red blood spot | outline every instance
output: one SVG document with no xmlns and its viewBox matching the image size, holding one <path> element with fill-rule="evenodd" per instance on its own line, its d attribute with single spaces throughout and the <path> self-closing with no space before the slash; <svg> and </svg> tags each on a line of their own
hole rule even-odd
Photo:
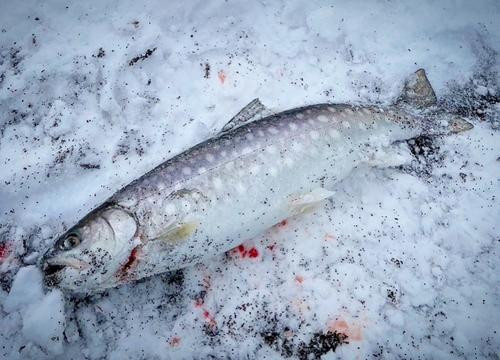
<svg viewBox="0 0 500 360">
<path fill-rule="evenodd" d="M 176 346 L 180 344 L 181 340 L 180 338 L 175 337 L 170 341 L 170 345 L 172 346 Z"/>
<path fill-rule="evenodd" d="M 224 84 L 226 80 L 227 76 L 222 70 L 218 72 L 218 77 L 222 85 L 223 84 Z"/>
<path fill-rule="evenodd" d="M 279 225 L 281 227 L 283 227 L 287 225 L 287 220 L 282 220 Z"/>
<path fill-rule="evenodd" d="M 304 279 L 302 276 L 296 276 L 295 278 L 295 282 L 299 283 L 303 283 Z"/>
<path fill-rule="evenodd" d="M 259 254 L 258 250 L 254 247 L 253 247 L 249 250 L 246 249 L 244 245 L 239 245 L 238 247 L 233 249 L 231 252 L 231 254 L 235 256 L 239 254 L 242 258 L 246 258 L 247 256 L 250 258 L 256 258 L 260 255 Z"/>
<path fill-rule="evenodd" d="M 245 258 L 247 254 L 247 252 L 244 246 L 245 245 L 239 245 L 238 248 L 238 250 L 243 258 Z"/>
<path fill-rule="evenodd" d="M 211 318 L 211 315 L 209 311 L 205 310 L 204 311 L 204 318 L 207 319 Z"/>
<path fill-rule="evenodd" d="M 0 244 L 0 264 L 4 263 L 3 262 L 3 260 L 7 259 L 11 253 L 11 248 L 10 244 L 6 243 L 2 244 Z"/>
<path fill-rule="evenodd" d="M 282 71 L 280 73 L 281 78 L 282 77 L 284 76 L 284 75 Z"/>
<path fill-rule="evenodd" d="M 273 245 L 269 246 L 268 245 L 268 249 L 271 251 L 274 251 L 275 250 L 275 246 Z"/>
<path fill-rule="evenodd" d="M 103 310 L 100 306 L 96 306 L 96 308 L 99 312 L 103 312 Z"/>
<path fill-rule="evenodd" d="M 198 308 L 203 306 L 204 305 L 204 301 L 202 299 L 198 299 L 197 301 L 196 299 L 195 306 L 195 307 L 199 307 Z"/>
<path fill-rule="evenodd" d="M 255 248 L 251 248 L 253 249 L 250 249 L 249 253 L 249 257 L 252 258 L 257 258 L 259 255 L 259 253 L 257 249 Z"/>
</svg>

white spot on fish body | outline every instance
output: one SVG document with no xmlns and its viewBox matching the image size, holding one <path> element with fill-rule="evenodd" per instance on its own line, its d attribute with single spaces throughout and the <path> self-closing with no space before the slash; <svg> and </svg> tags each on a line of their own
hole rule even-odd
<svg viewBox="0 0 500 360">
<path fill-rule="evenodd" d="M 249 134 L 245 134 L 247 135 L 245 136 L 247 140 L 252 140 L 254 139 L 254 135 L 251 133 L 247 133 Z"/>
<path fill-rule="evenodd" d="M 265 135 L 265 134 L 261 129 L 260 131 L 259 129 L 258 134 L 260 137 L 264 137 Z"/>
<path fill-rule="evenodd" d="M 269 133 L 274 134 L 278 134 L 279 132 L 277 128 L 275 127 L 271 127 L 268 129 Z"/>
<path fill-rule="evenodd" d="M 254 174 L 258 174 L 260 171 L 261 167 L 257 164 L 256 165 L 255 163 L 250 166 L 250 173 Z"/>
<path fill-rule="evenodd" d="M 358 122 L 358 125 L 359 129 L 364 130 L 366 130 L 367 129 L 365 125 L 366 124 L 364 124 L 360 122 L 359 124 Z"/>
<path fill-rule="evenodd" d="M 292 131 L 296 131 L 298 128 L 298 127 L 295 123 L 291 123 L 290 122 L 289 127 Z"/>
<path fill-rule="evenodd" d="M 352 115 L 354 112 L 350 109 L 348 108 L 345 110 L 348 115 Z"/>
<path fill-rule="evenodd" d="M 165 206 L 165 214 L 170 216 L 176 213 L 176 209 L 175 205 L 170 203 Z"/>
<path fill-rule="evenodd" d="M 266 152 L 270 154 L 274 154 L 278 151 L 277 150 L 275 146 L 270 146 L 266 147 Z"/>
<path fill-rule="evenodd" d="M 304 114 L 302 113 L 297 113 L 295 116 L 297 117 L 295 118 L 302 119 L 304 118 Z"/>
<path fill-rule="evenodd" d="M 205 157 L 207 161 L 212 162 L 215 160 L 215 156 L 212 154 L 207 154 Z"/>
<path fill-rule="evenodd" d="M 236 185 L 236 190 L 239 192 L 237 193 L 244 194 L 246 192 L 246 188 L 242 183 L 238 182 Z"/>
<path fill-rule="evenodd" d="M 293 159 L 289 157 L 285 157 L 284 160 L 285 165 L 289 166 L 290 168 L 293 165 L 294 161 Z"/>
<path fill-rule="evenodd" d="M 213 179 L 213 184 L 215 188 L 215 189 L 220 190 L 223 188 L 223 183 L 221 179 L 217 177 Z"/>
<path fill-rule="evenodd" d="M 199 174 L 202 174 L 206 172 L 206 168 L 204 167 L 200 167 L 198 171 Z"/>
<path fill-rule="evenodd" d="M 222 151 L 221 154 L 222 157 L 227 157 L 227 152 L 226 151 Z"/>
<path fill-rule="evenodd" d="M 350 122 L 346 121 L 343 121 L 342 124 L 343 127 L 347 129 L 350 129 L 351 127 L 351 126 Z"/>
<path fill-rule="evenodd" d="M 182 206 L 182 210 L 183 209 L 187 211 L 190 211 L 191 209 L 191 205 L 187 200 L 186 202 L 185 200 L 181 202 Z"/>
<path fill-rule="evenodd" d="M 328 122 L 328 118 L 326 116 L 322 115 L 321 115 L 317 117 L 317 119 L 319 122 L 323 122 L 324 123 Z"/>
<path fill-rule="evenodd" d="M 299 141 L 295 141 L 297 142 L 292 143 L 291 150 L 295 152 L 300 152 L 304 150 L 304 146 Z"/>
<path fill-rule="evenodd" d="M 312 131 L 311 130 L 310 135 L 313 140 L 315 140 L 319 139 L 320 135 L 318 131 Z"/>
<path fill-rule="evenodd" d="M 188 175 L 190 175 L 192 171 L 191 168 L 187 167 L 184 167 L 182 170 L 183 174 Z"/>
<path fill-rule="evenodd" d="M 370 115 L 372 114 L 372 111 L 371 110 L 367 108 L 363 108 L 362 110 L 365 114 Z"/>
<path fill-rule="evenodd" d="M 182 185 L 179 183 L 174 186 L 174 190 L 177 191 L 182 189 Z"/>
<path fill-rule="evenodd" d="M 247 155 L 251 153 L 252 151 L 253 150 L 249 147 L 245 147 L 245 149 L 244 147 L 241 153 L 243 155 Z"/>
<path fill-rule="evenodd" d="M 330 137 L 334 138 L 332 139 L 336 139 L 340 138 L 340 132 L 334 129 L 331 129 L 329 132 Z"/>
<path fill-rule="evenodd" d="M 309 119 L 308 122 L 310 125 L 315 125 L 315 121 L 313 119 Z"/>
<path fill-rule="evenodd" d="M 278 172 L 277 168 L 273 167 L 272 166 L 269 170 L 269 174 L 274 177 L 277 177 L 278 173 Z"/>
<path fill-rule="evenodd" d="M 331 113 L 336 113 L 337 110 L 333 107 L 329 106 L 328 108 L 327 106 L 328 111 L 333 112 Z"/>
</svg>

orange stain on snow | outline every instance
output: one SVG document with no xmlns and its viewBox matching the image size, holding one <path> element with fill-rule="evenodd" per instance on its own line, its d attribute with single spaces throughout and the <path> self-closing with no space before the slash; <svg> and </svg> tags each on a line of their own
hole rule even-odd
<svg viewBox="0 0 500 360">
<path fill-rule="evenodd" d="M 218 77 L 222 85 L 223 84 L 224 84 L 226 80 L 227 76 L 227 74 L 225 74 L 222 70 L 218 72 Z"/>
<path fill-rule="evenodd" d="M 338 240 L 337 239 L 336 236 L 332 235 L 333 234 L 326 233 L 325 236 L 325 240 L 334 241 Z"/>
<path fill-rule="evenodd" d="M 327 330 L 331 332 L 335 332 L 346 335 L 348 341 L 363 341 L 362 334 L 362 325 L 357 324 L 353 321 L 347 321 L 343 319 L 339 319 L 330 323 Z"/>
</svg>

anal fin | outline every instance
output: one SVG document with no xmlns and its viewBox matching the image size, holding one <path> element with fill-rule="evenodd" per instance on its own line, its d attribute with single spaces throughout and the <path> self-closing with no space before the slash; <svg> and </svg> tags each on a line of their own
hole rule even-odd
<svg viewBox="0 0 500 360">
<path fill-rule="evenodd" d="M 326 199 L 334 195 L 335 192 L 319 187 L 304 193 L 299 194 L 290 198 L 290 216 L 294 216 L 305 212 L 311 209 Z"/>
</svg>

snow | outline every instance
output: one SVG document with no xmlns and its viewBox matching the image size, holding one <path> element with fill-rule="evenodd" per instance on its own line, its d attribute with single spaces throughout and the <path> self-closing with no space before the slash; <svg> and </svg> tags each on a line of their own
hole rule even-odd
<svg viewBox="0 0 500 360">
<path fill-rule="evenodd" d="M 305 358 L 309 352 L 328 359 L 383 358 L 495 358 L 500 356 L 500 309 L 498 260 L 500 203 L 498 128 L 499 124 L 500 8 L 495 0 L 467 1 L 372 2 L 312 1 L 239 2 L 233 1 L 136 2 L 107 0 L 98 3 L 28 2 L 1 2 L 0 49 L 0 284 L 0 357 L 8 359 L 46 358 L 51 359 L 84 358 L 92 359 Z M 213 135 L 242 107 L 258 96 L 273 112 L 320 102 L 378 103 L 389 104 L 396 99 L 406 76 L 423 66 L 444 108 L 466 115 L 476 128 L 466 133 L 432 140 L 432 144 L 399 144 L 393 154 L 379 154 L 373 167 L 360 168 L 336 186 L 332 200 L 308 213 L 289 219 L 228 253 L 175 274 L 164 274 L 85 298 L 63 295 L 58 289 L 45 289 L 36 262 L 59 234 L 124 185 L 170 157 Z M 348 336 L 336 349 L 319 351 L 318 339 L 329 331 Z"/>
</svg>

